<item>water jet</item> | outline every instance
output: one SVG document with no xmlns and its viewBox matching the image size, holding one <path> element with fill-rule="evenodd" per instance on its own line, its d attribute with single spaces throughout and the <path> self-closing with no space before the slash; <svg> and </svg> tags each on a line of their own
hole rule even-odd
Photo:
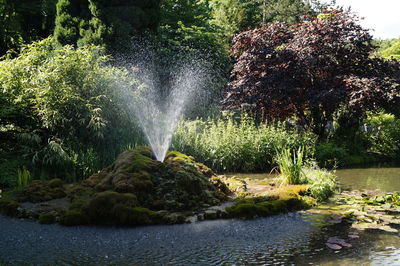
<svg viewBox="0 0 400 266">
<path fill-rule="evenodd" d="M 167 88 L 159 87 L 153 82 L 148 82 L 145 87 L 139 90 L 134 101 L 133 108 L 134 113 L 138 121 L 157 160 L 163 162 L 170 146 L 174 132 L 188 105 L 193 99 L 196 93 L 200 92 L 204 75 L 199 67 L 191 65 L 182 68 L 173 75 L 172 83 Z"/>
</svg>

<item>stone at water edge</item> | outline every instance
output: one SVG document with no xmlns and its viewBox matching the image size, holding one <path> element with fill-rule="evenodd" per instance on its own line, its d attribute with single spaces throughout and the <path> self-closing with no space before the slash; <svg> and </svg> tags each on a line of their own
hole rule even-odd
<svg viewBox="0 0 400 266">
<path fill-rule="evenodd" d="M 339 250 L 343 248 L 339 245 L 330 243 L 326 243 L 326 246 L 334 250 Z"/>
<path fill-rule="evenodd" d="M 343 239 L 336 237 L 330 237 L 327 241 L 327 243 L 332 244 L 336 244 L 340 245 L 344 247 L 351 247 L 353 246 L 349 243 L 348 243 Z"/>
<path fill-rule="evenodd" d="M 356 234 L 352 233 L 353 234 L 349 234 L 348 237 L 352 239 L 356 239 L 360 238 L 360 236 Z"/>
</svg>

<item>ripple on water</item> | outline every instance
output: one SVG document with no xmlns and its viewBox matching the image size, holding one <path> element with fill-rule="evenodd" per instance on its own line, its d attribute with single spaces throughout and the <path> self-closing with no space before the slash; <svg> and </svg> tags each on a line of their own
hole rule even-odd
<svg viewBox="0 0 400 266">
<path fill-rule="evenodd" d="M 56 264 L 70 265 L 109 264 L 124 265 L 128 264 L 147 265 L 219 265 L 268 264 L 281 265 L 302 264 L 313 261 L 323 265 L 328 261 L 345 262 L 354 260 L 362 257 L 366 261 L 379 261 L 382 257 L 391 262 L 398 262 L 400 244 L 394 239 L 390 246 L 396 248 L 380 250 L 347 249 L 336 254 L 325 247 L 325 242 L 329 233 L 326 227 L 321 226 L 321 217 L 302 213 L 291 213 L 252 220 L 226 220 L 208 221 L 189 224 L 165 226 L 152 226 L 132 228 L 74 227 L 63 227 L 56 225 L 42 225 L 29 221 L 24 221 L 0 216 L 0 264 Z"/>
</svg>

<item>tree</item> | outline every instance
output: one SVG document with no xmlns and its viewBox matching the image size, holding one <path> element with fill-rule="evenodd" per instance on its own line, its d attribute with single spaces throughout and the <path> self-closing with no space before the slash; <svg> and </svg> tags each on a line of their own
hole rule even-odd
<svg viewBox="0 0 400 266">
<path fill-rule="evenodd" d="M 324 13 L 315 18 L 311 18 L 293 26 L 283 23 L 271 23 L 261 28 L 240 33 L 235 37 L 232 49 L 236 62 L 232 71 L 232 81 L 229 85 L 227 96 L 223 102 L 226 108 L 238 108 L 245 107 L 258 113 L 262 119 L 281 120 L 296 115 L 303 125 L 311 128 L 320 136 L 324 136 L 324 127 L 327 121 L 332 119 L 333 114 L 344 105 L 356 115 L 361 116 L 365 110 L 373 110 L 379 107 L 392 108 L 398 106 L 400 99 L 400 66 L 398 62 L 392 61 L 385 61 L 379 58 L 371 58 L 370 54 L 374 47 L 372 43 L 372 36 L 358 24 L 358 18 L 350 13 L 337 10 L 331 10 Z"/>
<path fill-rule="evenodd" d="M 214 0 L 209 0 L 210 5 L 212 18 L 211 23 L 218 26 L 222 31 L 224 36 L 230 41 L 233 35 L 248 28 L 254 28 L 257 23 L 260 23 L 261 19 L 260 14 L 260 6 L 258 2 L 253 0 L 224 0 L 220 1 Z"/>
<path fill-rule="evenodd" d="M 0 55 L 5 53 L 12 48 L 16 52 L 23 43 L 28 43 L 46 37 L 52 33 L 54 26 L 56 0 L 0 0 Z"/>
<path fill-rule="evenodd" d="M 178 23 L 182 23 L 186 26 L 194 26 L 203 27 L 207 25 L 210 18 L 210 9 L 206 1 L 198 0 L 194 1 L 180 0 L 161 0 L 160 11 L 160 25 L 163 26 L 167 25 L 174 29 L 180 28 Z"/>
<path fill-rule="evenodd" d="M 395 59 L 400 60 L 400 40 L 396 40 L 391 46 L 387 48 L 382 51 L 381 52 L 382 57 L 386 58 L 387 59 Z"/>
<path fill-rule="evenodd" d="M 231 41 L 232 36 L 237 33 L 248 29 L 252 29 L 256 27 L 273 21 L 286 22 L 290 24 L 295 24 L 302 20 L 304 16 L 313 14 L 326 6 L 317 0 L 241 0 L 208 0 L 211 11 L 212 20 L 209 22 L 218 26 L 229 41 Z"/>
<path fill-rule="evenodd" d="M 106 1 L 102 0 L 59 0 L 57 4 L 57 14 L 55 32 L 55 37 L 58 42 L 63 45 L 68 44 L 78 45 L 83 44 L 103 44 L 112 49 L 129 45 L 129 39 L 147 30 L 156 30 L 159 22 L 159 0 L 137 1 L 139 0 L 125 0 L 121 1 L 117 0 Z"/>
<path fill-rule="evenodd" d="M 307 3 L 302 0 L 278 0 L 280 1 L 272 0 L 262 0 L 262 20 L 263 24 L 270 22 L 277 21 L 282 22 L 286 22 L 290 24 L 294 24 L 299 22 L 303 16 L 308 15 L 312 10 L 311 5 Z"/>
</svg>

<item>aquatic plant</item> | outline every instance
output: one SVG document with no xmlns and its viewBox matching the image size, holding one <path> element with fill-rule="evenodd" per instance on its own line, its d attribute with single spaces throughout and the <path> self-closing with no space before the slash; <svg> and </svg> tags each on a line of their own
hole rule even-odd
<svg viewBox="0 0 400 266">
<path fill-rule="evenodd" d="M 30 170 L 27 170 L 25 166 L 21 169 L 17 169 L 17 183 L 18 187 L 25 187 L 30 183 L 31 179 L 31 175 L 29 171 Z"/>
<path fill-rule="evenodd" d="M 305 183 L 307 181 L 304 174 L 303 170 L 304 160 L 303 162 L 304 156 L 304 148 L 300 147 L 293 153 L 290 148 L 286 148 L 282 149 L 280 153 L 278 152 L 276 159 L 282 180 L 284 184 L 290 184 L 292 185 Z"/>
</svg>

